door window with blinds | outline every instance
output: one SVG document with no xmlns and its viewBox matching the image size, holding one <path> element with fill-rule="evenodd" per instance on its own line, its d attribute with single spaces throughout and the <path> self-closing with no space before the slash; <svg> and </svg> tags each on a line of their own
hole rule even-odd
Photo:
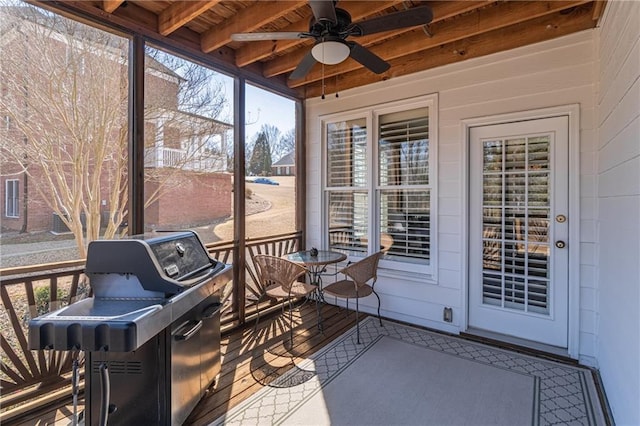
<svg viewBox="0 0 640 426">
<path fill-rule="evenodd" d="M 384 254 L 383 263 L 386 267 L 418 272 L 431 272 L 432 259 L 433 225 L 432 211 L 433 159 L 434 136 L 430 123 L 435 121 L 435 95 L 419 102 L 404 103 L 362 111 L 361 118 L 324 122 L 326 155 L 325 198 L 327 203 L 329 248 L 357 256 L 381 250 Z"/>
<path fill-rule="evenodd" d="M 483 141 L 483 303 L 518 310 L 548 314 L 549 269 L 549 230 L 551 199 L 550 192 L 550 140 L 548 135 L 500 140 Z"/>
</svg>

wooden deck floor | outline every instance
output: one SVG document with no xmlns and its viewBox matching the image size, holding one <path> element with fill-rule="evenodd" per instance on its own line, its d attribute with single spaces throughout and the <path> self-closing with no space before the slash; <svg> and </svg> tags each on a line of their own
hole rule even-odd
<svg viewBox="0 0 640 426">
<path fill-rule="evenodd" d="M 320 333 L 316 326 L 316 310 L 314 304 L 308 303 L 294 310 L 294 338 L 293 349 L 287 350 L 282 345 L 289 339 L 288 314 L 285 318 L 279 313 L 261 318 L 258 330 L 254 332 L 253 325 L 232 332 L 222 338 L 221 347 L 223 359 L 221 373 L 213 388 L 195 408 L 185 425 L 204 425 L 208 424 L 250 396 L 299 363 L 306 357 L 316 352 L 355 325 L 355 315 L 351 312 L 347 318 L 346 312 L 330 305 L 324 305 L 322 309 L 324 332 Z M 359 319 L 364 319 L 367 315 L 361 315 Z"/>
</svg>

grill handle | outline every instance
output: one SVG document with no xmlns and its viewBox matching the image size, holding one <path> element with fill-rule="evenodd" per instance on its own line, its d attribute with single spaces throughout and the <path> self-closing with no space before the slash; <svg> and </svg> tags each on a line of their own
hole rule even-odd
<svg viewBox="0 0 640 426">
<path fill-rule="evenodd" d="M 102 362 L 99 367 L 100 376 L 101 394 L 101 402 L 99 420 L 99 426 L 106 426 L 108 421 L 110 396 L 110 381 L 107 363 L 106 362 Z"/>
<path fill-rule="evenodd" d="M 198 321 L 192 320 L 184 323 L 176 332 L 173 338 L 178 341 L 185 341 L 189 339 L 195 335 L 202 328 L 203 324 L 202 320 Z M 186 332 L 182 332 L 183 328 L 184 329 L 188 327 L 190 327 Z"/>
<path fill-rule="evenodd" d="M 220 303 L 215 303 L 208 306 L 203 310 L 202 314 L 202 318 L 205 319 L 209 319 L 215 316 L 220 309 L 222 304 Z"/>
</svg>

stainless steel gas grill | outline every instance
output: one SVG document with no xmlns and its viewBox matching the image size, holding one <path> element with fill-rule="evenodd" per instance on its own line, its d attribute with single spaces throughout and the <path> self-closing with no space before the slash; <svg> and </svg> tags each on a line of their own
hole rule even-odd
<svg viewBox="0 0 640 426">
<path fill-rule="evenodd" d="M 182 424 L 220 371 L 220 311 L 222 290 L 232 278 L 231 266 L 220 263 L 210 257 L 197 235 L 191 231 L 139 235 L 119 240 L 99 240 L 89 243 L 86 270 L 94 296 L 29 321 L 29 349 L 85 350 L 85 424 L 92 424 L 140 424 Z"/>
</svg>

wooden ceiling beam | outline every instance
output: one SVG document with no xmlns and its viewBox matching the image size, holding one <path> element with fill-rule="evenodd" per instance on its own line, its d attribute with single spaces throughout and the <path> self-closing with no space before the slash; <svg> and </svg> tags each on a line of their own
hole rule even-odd
<svg viewBox="0 0 640 426">
<path fill-rule="evenodd" d="M 552 39 L 594 27 L 591 8 L 580 8 L 576 14 L 564 15 L 557 13 L 482 34 L 397 58 L 390 61 L 391 67 L 389 71 L 380 75 L 372 73 L 364 68 L 348 73 L 336 76 L 326 86 L 326 92 L 337 92 L 430 69 L 449 64 L 504 51 Z M 322 83 L 315 83 L 304 87 L 304 98 L 319 97 L 323 92 Z"/>
<path fill-rule="evenodd" d="M 297 90 L 287 88 L 284 76 L 273 79 L 267 79 L 263 77 L 261 67 L 254 66 L 239 68 L 234 65 L 234 50 L 226 46 L 219 48 L 214 53 L 206 54 L 201 51 L 201 41 L 200 34 L 187 27 L 182 27 L 168 36 L 161 36 L 157 31 L 157 23 L 158 15 L 131 2 L 125 7 L 120 7 L 112 14 L 105 13 L 96 3 L 84 0 L 67 0 L 61 1 L 39 0 L 31 0 L 35 4 L 64 15 L 70 15 L 78 17 L 79 21 L 91 25 L 100 22 L 115 30 L 138 34 L 146 38 L 150 43 L 157 44 L 160 48 L 164 48 L 206 64 L 223 73 L 230 75 L 236 75 L 250 80 L 264 87 L 294 98 L 301 98 L 302 94 Z"/>
<path fill-rule="evenodd" d="M 601 18 L 604 11 L 607 0 L 596 0 L 594 6 L 593 10 L 592 19 L 595 21 L 599 21 L 600 17 Z"/>
<path fill-rule="evenodd" d="M 201 41 L 201 48 L 203 52 L 208 53 L 230 42 L 231 42 L 231 34 L 252 31 L 265 25 L 282 16 L 307 4 L 306 0 L 293 0 L 289 1 L 261 1 L 257 2 L 252 6 L 243 9 L 232 18 L 224 22 L 220 25 L 215 26 L 202 34 Z"/>
<path fill-rule="evenodd" d="M 125 1 L 123 0 L 103 0 L 102 4 L 103 8 L 104 11 L 108 13 L 112 13 Z"/>
<path fill-rule="evenodd" d="M 486 1 L 458 1 L 454 2 L 440 1 L 432 4 L 434 18 L 428 26 L 430 28 L 433 24 L 460 14 L 467 13 L 480 8 L 487 6 L 493 2 Z M 296 68 L 298 64 L 307 53 L 307 49 L 293 52 L 283 57 L 275 59 L 266 63 L 264 67 L 264 75 L 268 78 L 291 71 Z M 355 38 L 359 44 L 364 46 L 385 40 L 387 38 L 402 34 L 413 30 L 415 28 L 406 28 L 398 30 L 374 34 L 367 36 Z"/>
<path fill-rule="evenodd" d="M 235 32 L 275 30 L 274 23 L 297 20 L 295 24 L 284 23 L 284 30 L 306 31 L 311 13 L 307 0 L 272 0 L 244 1 L 228 9 L 219 4 L 219 8 L 209 9 L 221 0 L 151 0 L 145 5 L 143 0 L 59 0 L 51 2 L 44 0 L 29 0 L 46 8 L 77 16 L 83 22 L 99 21 L 117 31 L 140 34 L 160 47 L 178 52 L 214 67 L 225 73 L 243 76 L 269 88 L 273 88 L 294 97 L 303 98 L 320 95 L 322 86 L 318 79 L 323 77 L 314 69 L 304 80 L 287 82 L 286 76 L 308 52 L 313 40 L 281 40 L 275 42 L 231 43 L 230 35 Z M 498 0 L 458 1 L 427 1 L 434 11 L 434 21 L 428 25 L 352 38 L 388 61 L 392 68 L 382 75 L 374 74 L 350 58 L 340 65 L 325 67 L 325 82 L 328 87 L 342 90 L 508 49 L 594 27 L 602 16 L 607 0 L 549 0 L 533 2 Z M 372 2 L 357 0 L 340 0 L 340 5 L 353 14 L 355 22 L 389 11 L 389 4 L 397 4 L 401 0 L 379 0 Z M 545 13 L 558 10 L 559 4 L 578 5 L 546 17 L 534 18 L 543 8 Z M 567 25 L 588 14 L 590 24 L 581 23 L 573 28 Z M 535 26 L 545 18 L 558 18 L 548 22 L 545 32 Z M 221 23 L 202 32 L 204 22 L 217 22 Z M 528 10 L 529 3 L 534 4 L 537 12 Z M 520 6 L 523 10 L 511 13 Z"/>
<path fill-rule="evenodd" d="M 159 33 L 165 36 L 168 35 L 189 22 L 221 1 L 222 0 L 201 0 L 197 1 L 180 1 L 172 4 L 160 13 L 158 19 L 158 29 Z"/>
<path fill-rule="evenodd" d="M 427 37 L 423 32 L 414 30 L 402 36 L 372 47 L 370 51 L 388 61 L 396 58 L 495 30 L 568 9 L 589 3 L 593 0 L 575 0 L 571 1 L 553 1 L 503 2 L 489 8 L 480 9 L 454 20 L 441 21 L 430 26 L 429 31 L 432 37 Z M 316 68 L 303 79 L 293 80 L 288 80 L 289 87 L 299 87 L 329 77 L 350 72 L 364 67 L 353 59 L 334 66 L 325 66 L 323 71 Z"/>
<path fill-rule="evenodd" d="M 263 41 L 246 43 L 244 46 L 236 50 L 236 65 L 242 67 L 270 56 L 275 53 L 278 53 L 295 46 L 303 43 L 309 39 L 294 39 L 295 40 Z M 379 1 L 373 2 L 355 1 L 349 2 L 345 5 L 354 22 L 373 15 L 402 2 L 402 0 L 394 0 L 390 1 Z M 309 31 L 309 20 L 312 18 L 310 13 L 308 19 L 293 23 L 280 30 L 286 32 L 305 32 Z"/>
</svg>

